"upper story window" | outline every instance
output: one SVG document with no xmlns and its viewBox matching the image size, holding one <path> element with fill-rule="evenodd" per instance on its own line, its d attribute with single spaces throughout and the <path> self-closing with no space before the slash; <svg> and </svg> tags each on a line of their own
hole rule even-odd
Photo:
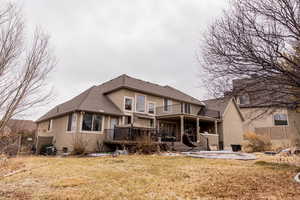
<svg viewBox="0 0 300 200">
<path fill-rule="evenodd" d="M 129 97 L 124 97 L 124 110 L 128 111 L 132 111 L 133 109 L 133 98 Z"/>
<path fill-rule="evenodd" d="M 250 98 L 248 94 L 245 94 L 238 97 L 238 104 L 243 105 L 251 104 L 250 103 Z"/>
<path fill-rule="evenodd" d="M 288 125 L 288 119 L 287 114 L 275 114 L 274 117 L 274 125 L 277 126 L 284 126 Z"/>
<path fill-rule="evenodd" d="M 50 131 L 52 130 L 53 120 L 52 119 L 48 121 L 48 125 L 47 130 Z"/>
<path fill-rule="evenodd" d="M 155 103 L 149 103 L 148 106 L 148 113 L 151 114 L 155 114 Z"/>
<path fill-rule="evenodd" d="M 184 113 L 189 114 L 191 113 L 191 104 L 185 103 L 184 104 Z"/>
<path fill-rule="evenodd" d="M 82 125 L 82 130 L 85 131 L 93 131 L 98 132 L 102 130 L 102 116 L 97 114 L 85 113 L 83 114 Z"/>
<path fill-rule="evenodd" d="M 170 99 L 164 98 L 164 111 L 168 112 L 172 110 L 171 109 L 172 101 Z"/>
<path fill-rule="evenodd" d="M 139 112 L 145 112 L 146 108 L 145 110 L 146 106 L 146 96 L 142 95 L 137 95 L 136 98 L 136 111 Z"/>
<path fill-rule="evenodd" d="M 68 118 L 67 131 L 74 132 L 72 131 L 76 131 L 77 115 L 74 113 L 70 114 L 69 113 Z"/>
</svg>

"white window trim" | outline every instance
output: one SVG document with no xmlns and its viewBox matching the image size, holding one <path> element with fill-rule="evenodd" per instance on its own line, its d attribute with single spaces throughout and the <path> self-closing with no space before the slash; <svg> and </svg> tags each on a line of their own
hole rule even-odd
<svg viewBox="0 0 300 200">
<path fill-rule="evenodd" d="M 77 123 L 78 125 L 77 121 L 78 123 L 77 113 L 71 113 L 67 115 L 66 131 L 66 133 L 76 133 L 77 129 Z M 75 130 L 71 131 L 73 130 L 69 131 L 68 130 L 69 116 L 71 114 L 75 116 L 76 116 L 76 120 L 75 125 L 76 123 L 75 127 Z M 71 130 L 72 128 L 72 123 L 71 125 Z"/>
<path fill-rule="evenodd" d="M 186 114 L 191 114 L 192 112 L 191 113 L 192 107 L 193 106 L 189 103 L 183 103 L 183 113 Z M 185 111 L 187 110 L 185 109 L 186 107 L 184 106 L 189 105 L 190 110 L 189 108 L 190 112 L 189 113 Z"/>
<path fill-rule="evenodd" d="M 135 93 L 135 101 L 134 108 L 136 113 L 147 113 L 147 96 L 143 94 L 139 93 Z M 144 96 L 145 98 L 144 112 L 139 111 L 138 112 L 136 107 L 137 105 L 137 96 Z"/>
<path fill-rule="evenodd" d="M 172 108 L 173 102 L 171 99 L 165 98 L 163 99 L 163 112 L 166 113 L 171 113 L 172 112 Z M 165 111 L 164 107 L 165 109 L 165 101 L 164 100 L 167 99 L 167 102 L 170 101 L 170 105 L 167 106 L 170 106 L 170 110 L 166 111 Z"/>
<path fill-rule="evenodd" d="M 274 113 L 272 117 L 273 119 L 273 125 L 276 127 L 288 127 L 289 125 L 289 118 L 287 113 Z M 287 125 L 276 125 L 275 122 L 275 115 L 277 115 L 278 114 L 282 114 L 286 115 L 287 119 Z"/>
<path fill-rule="evenodd" d="M 102 116 L 102 126 L 100 131 L 92 131 L 82 130 L 83 117 L 84 113 L 81 113 L 80 118 L 80 128 L 79 132 L 81 133 L 96 134 L 103 134 L 104 132 L 104 125 L 105 121 L 103 120 L 105 120 L 105 116 L 104 115 L 100 115 Z M 92 113 L 93 115 L 96 113 Z M 92 122 L 93 124 L 93 121 Z"/>
<path fill-rule="evenodd" d="M 131 118 L 131 123 L 130 124 L 132 124 L 133 122 L 133 114 L 126 114 L 123 116 L 124 118 L 124 120 L 122 120 L 123 125 L 130 125 L 128 124 L 125 124 L 126 119 L 125 118 L 126 117 L 130 116 Z"/>
<path fill-rule="evenodd" d="M 150 101 L 148 102 L 147 103 L 147 114 L 152 115 L 156 115 L 156 103 L 151 101 Z M 154 104 L 154 113 L 149 113 L 149 104 Z"/>
<path fill-rule="evenodd" d="M 49 120 L 47 124 L 47 132 L 51 132 L 53 128 L 53 119 Z M 48 125 L 49 121 L 50 121 L 50 128 L 48 130 Z"/>
<path fill-rule="evenodd" d="M 111 127 L 111 120 L 113 119 L 117 119 L 117 123 L 118 121 L 117 126 L 121 125 L 120 124 L 120 119 L 117 117 L 115 117 L 111 116 L 113 117 L 109 116 L 109 124 L 108 125 L 109 129 L 113 129 L 115 127 Z"/>
<path fill-rule="evenodd" d="M 134 97 L 124 96 L 123 105 L 123 110 L 126 112 L 133 112 L 135 108 L 135 104 Z M 126 99 L 131 99 L 132 101 L 132 109 L 130 110 L 125 109 L 125 103 Z"/>
</svg>

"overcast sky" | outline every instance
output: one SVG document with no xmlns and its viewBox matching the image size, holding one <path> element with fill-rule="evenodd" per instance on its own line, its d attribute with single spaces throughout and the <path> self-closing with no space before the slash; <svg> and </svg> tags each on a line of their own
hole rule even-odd
<svg viewBox="0 0 300 200">
<path fill-rule="evenodd" d="M 73 97 L 91 86 L 96 85 L 125 73 L 131 76 L 163 85 L 171 85 L 197 98 L 203 98 L 205 91 L 200 87 L 199 66 L 196 57 L 202 32 L 206 29 L 207 25 L 220 14 L 227 1 L 223 0 L 84 0 L 21 0 L 22 4 L 29 30 L 33 30 L 35 26 L 40 26 L 51 35 L 51 44 L 58 59 L 58 63 L 50 79 L 55 91 L 55 101 L 36 112 L 29 118 L 36 119 L 52 107 Z"/>
</svg>

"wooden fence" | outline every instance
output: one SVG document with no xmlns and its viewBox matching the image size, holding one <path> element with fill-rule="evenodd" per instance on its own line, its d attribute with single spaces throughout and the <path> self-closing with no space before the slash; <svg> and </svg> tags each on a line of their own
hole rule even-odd
<svg viewBox="0 0 300 200">
<path fill-rule="evenodd" d="M 272 140 L 293 139 L 298 136 L 299 137 L 300 137 L 300 133 L 298 131 L 295 127 L 290 127 L 285 126 L 281 127 L 269 127 L 259 128 L 255 128 L 255 133 L 258 133 L 256 134 L 261 135 L 266 137 Z"/>
</svg>

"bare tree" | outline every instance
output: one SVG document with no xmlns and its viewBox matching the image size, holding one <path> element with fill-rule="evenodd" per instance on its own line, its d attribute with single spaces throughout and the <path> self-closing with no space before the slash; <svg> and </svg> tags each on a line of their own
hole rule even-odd
<svg viewBox="0 0 300 200">
<path fill-rule="evenodd" d="M 245 92 L 260 95 L 254 102 L 258 105 L 287 106 L 296 107 L 300 105 L 300 31 L 300 0 L 232 0 L 230 9 L 225 11 L 222 17 L 215 21 L 204 35 L 203 45 L 201 47 L 201 61 L 203 72 L 207 77 L 205 81 L 215 95 L 220 96 L 229 91 L 237 94 Z M 243 83 L 233 92 L 232 81 L 236 79 L 244 79 Z"/>
<path fill-rule="evenodd" d="M 26 44 L 25 31 L 25 23 L 23 19 L 22 13 L 20 8 L 14 4 L 1 4 L 0 7 L 0 118 L 0 132 L 3 130 L 8 120 L 17 115 L 22 113 L 27 110 L 44 102 L 50 97 L 51 91 L 47 84 L 46 80 L 50 72 L 55 64 L 55 60 L 49 48 L 49 36 L 43 33 L 41 30 L 37 29 L 34 34 L 32 42 Z"/>
</svg>

